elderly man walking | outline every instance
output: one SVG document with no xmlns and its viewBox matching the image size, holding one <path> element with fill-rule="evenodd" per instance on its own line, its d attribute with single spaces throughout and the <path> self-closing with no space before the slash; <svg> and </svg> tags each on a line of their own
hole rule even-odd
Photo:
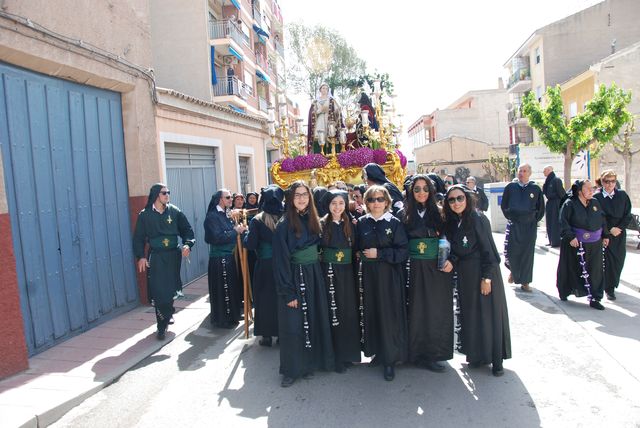
<svg viewBox="0 0 640 428">
<path fill-rule="evenodd" d="M 542 191 L 538 185 L 529 180 L 531 173 L 531 165 L 524 164 L 519 167 L 516 180 L 508 184 L 505 188 L 501 204 L 502 212 L 508 221 L 505 239 L 505 265 L 510 269 L 509 282 L 520 284 L 523 291 L 530 292 L 532 279 L 535 245 L 537 234 L 537 224 L 543 217 L 545 210 L 545 205 Z"/>
</svg>

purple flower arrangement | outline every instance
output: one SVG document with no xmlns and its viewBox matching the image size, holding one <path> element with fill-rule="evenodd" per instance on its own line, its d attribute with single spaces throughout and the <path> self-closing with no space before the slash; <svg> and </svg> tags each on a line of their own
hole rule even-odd
<svg viewBox="0 0 640 428">
<path fill-rule="evenodd" d="M 337 155 L 338 162 L 342 168 L 357 167 L 363 167 L 369 163 L 375 162 L 380 165 L 384 165 L 387 160 L 387 152 L 382 149 L 372 149 L 368 147 L 364 147 L 353 150 L 348 150 Z M 293 172 L 325 167 L 329 160 L 321 154 L 309 154 L 307 155 L 301 155 L 294 158 L 288 158 L 280 160 L 281 166 L 281 170 L 285 172 Z M 407 163 L 407 159 L 400 150 L 396 150 L 401 162 L 403 169 Z"/>
<path fill-rule="evenodd" d="M 301 155 L 294 158 L 287 158 L 280 161 L 281 165 L 281 170 L 287 172 L 294 172 L 304 170 L 324 167 L 328 163 L 328 159 L 321 154 L 310 154 L 306 155 Z"/>
</svg>

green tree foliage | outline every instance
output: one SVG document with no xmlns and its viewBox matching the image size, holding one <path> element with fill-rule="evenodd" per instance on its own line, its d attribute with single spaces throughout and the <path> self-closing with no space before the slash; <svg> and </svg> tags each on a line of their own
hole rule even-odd
<svg viewBox="0 0 640 428">
<path fill-rule="evenodd" d="M 562 99 L 559 85 L 554 88 L 548 87 L 546 94 L 547 104 L 544 108 L 537 100 L 534 93 L 530 92 L 525 96 L 522 107 L 522 112 L 529 121 L 530 126 L 537 131 L 543 144 L 547 146 L 551 152 L 564 154 L 564 182 L 567 187 L 571 185 L 571 165 L 574 157 L 582 150 L 589 149 L 594 157 L 598 156 L 602 150 L 618 133 L 623 125 L 632 118 L 626 107 L 631 99 L 631 95 L 614 84 L 610 87 L 601 85 L 591 101 L 587 103 L 583 112 L 570 119 L 564 115 Z"/>
<path fill-rule="evenodd" d="M 334 95 L 343 106 L 350 95 L 350 88 L 349 83 L 365 73 L 366 67 L 365 61 L 359 58 L 357 53 L 338 32 L 320 25 L 308 27 L 301 23 L 291 23 L 287 25 L 288 35 L 288 47 L 287 51 L 290 56 L 287 60 L 288 71 L 287 76 L 288 84 L 295 92 L 307 94 L 311 98 L 315 98 L 322 83 L 326 81 Z"/>
<path fill-rule="evenodd" d="M 515 159 L 510 159 L 507 153 L 490 152 L 488 160 L 482 164 L 482 167 L 491 182 L 500 181 L 512 181 L 516 171 L 515 163 Z"/>
</svg>

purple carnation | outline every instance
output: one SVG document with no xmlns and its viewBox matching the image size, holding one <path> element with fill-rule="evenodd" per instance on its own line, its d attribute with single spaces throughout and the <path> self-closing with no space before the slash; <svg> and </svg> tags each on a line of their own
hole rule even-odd
<svg viewBox="0 0 640 428">
<path fill-rule="evenodd" d="M 387 157 L 387 153 L 385 150 L 381 149 L 377 149 L 373 151 L 373 154 L 374 162 L 380 165 L 384 165 L 386 163 Z"/>
<path fill-rule="evenodd" d="M 404 168 L 406 167 L 407 163 L 407 159 L 403 153 L 400 150 L 396 149 L 396 153 L 397 153 L 400 159 L 401 167 Z"/>
<path fill-rule="evenodd" d="M 369 163 L 374 162 L 374 151 L 370 148 L 366 147 L 362 147 L 354 150 L 350 150 L 343 152 L 338 155 L 338 161 L 341 167 L 345 168 L 354 167 L 362 167 Z"/>
<path fill-rule="evenodd" d="M 293 159 L 289 158 L 286 158 L 281 161 L 281 170 L 287 172 L 294 172 L 295 168 Z"/>
</svg>

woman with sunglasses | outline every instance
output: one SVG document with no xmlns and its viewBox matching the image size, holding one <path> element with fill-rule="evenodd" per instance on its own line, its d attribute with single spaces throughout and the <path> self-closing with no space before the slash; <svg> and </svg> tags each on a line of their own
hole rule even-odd
<svg viewBox="0 0 640 428">
<path fill-rule="evenodd" d="M 406 266 L 407 273 L 409 348 L 409 361 L 435 372 L 445 371 L 445 366 L 441 361 L 453 359 L 453 311 L 452 307 L 453 293 L 451 274 L 438 270 L 438 238 L 442 235 L 444 224 L 441 213 L 436 203 L 435 188 L 430 179 L 425 175 L 414 175 L 408 183 L 404 209 L 399 214 L 409 240 L 409 259 Z"/>
<path fill-rule="evenodd" d="M 631 203 L 629 197 L 626 192 L 620 189 L 616 189 L 617 179 L 616 173 L 612 170 L 607 170 L 602 172 L 599 180 L 597 180 L 602 189 L 593 196 L 600 204 L 606 216 L 607 227 L 610 233 L 609 244 L 604 253 L 605 260 L 604 281 L 604 288 L 608 300 L 616 300 L 615 291 L 619 284 L 621 274 L 624 264 L 626 256 L 626 229 L 632 219 L 631 210 Z"/>
<path fill-rule="evenodd" d="M 272 336 L 278 336 L 277 300 L 276 285 L 273 269 L 273 256 L 272 245 L 275 228 L 283 212 L 284 191 L 277 186 L 273 185 L 262 189 L 261 204 L 262 211 L 249 222 L 249 230 L 244 239 L 244 246 L 253 253 L 258 254 L 252 276 L 253 296 L 255 315 L 254 336 L 263 336 L 258 343 L 262 346 L 272 346 Z"/>
<path fill-rule="evenodd" d="M 321 219 L 322 238 L 321 245 L 321 264 L 325 279 L 325 283 L 328 291 L 329 311 L 335 356 L 335 372 L 342 373 L 354 362 L 360 362 L 360 333 L 358 311 L 358 298 L 356 291 L 352 252 L 355 238 L 355 228 L 347 211 L 348 203 L 348 192 L 333 189 L 325 195 L 322 201 L 329 213 Z"/>
<path fill-rule="evenodd" d="M 287 191 L 285 201 L 285 214 L 276 227 L 273 243 L 273 263 L 278 295 L 278 310 L 280 353 L 280 372 L 283 376 L 281 387 L 289 387 L 300 377 L 307 379 L 312 378 L 314 370 L 334 370 L 334 356 L 329 318 L 328 293 L 326 289 L 318 255 L 318 245 L 320 241 L 320 225 L 310 188 L 302 181 L 295 181 Z"/>
<path fill-rule="evenodd" d="M 593 198 L 594 191 L 590 180 L 576 180 L 570 190 L 570 196 L 564 202 L 560 210 L 561 247 L 557 273 L 557 287 L 560 299 L 566 301 L 568 295 L 573 294 L 577 297 L 588 296 L 590 307 L 599 310 L 604 310 L 604 306 L 600 302 L 603 296 L 603 284 L 604 280 L 603 265 L 603 248 L 609 244 L 609 231 L 607 227 L 605 214 L 598 200 Z"/>
<path fill-rule="evenodd" d="M 237 273 L 235 259 L 233 255 L 237 241 L 237 235 L 242 233 L 247 229 L 242 225 L 234 225 L 228 215 L 232 202 L 231 193 L 226 189 L 221 189 L 213 195 L 209 204 L 204 224 L 205 234 L 205 242 L 209 244 L 208 280 L 211 312 L 210 317 L 211 324 L 221 328 L 234 328 L 239 323 L 242 304 L 242 295 L 243 291 Z"/>
<path fill-rule="evenodd" d="M 500 257 L 493 239 L 489 222 L 485 216 L 474 209 L 474 195 L 469 189 L 461 185 L 454 185 L 449 188 L 445 196 L 444 206 L 445 222 L 445 232 L 451 243 L 451 254 L 443 270 L 456 271 L 461 315 L 461 350 L 471 368 L 480 367 L 491 363 L 494 377 L 504 375 L 503 360 L 511 357 L 510 332 L 507 306 L 500 268 Z"/>
<path fill-rule="evenodd" d="M 408 241 L 402 223 L 390 213 L 392 200 L 385 186 L 373 185 L 366 190 L 364 197 L 368 214 L 359 218 L 357 228 L 357 247 L 360 252 L 360 259 L 358 277 L 358 285 L 360 296 L 361 335 L 363 340 L 365 357 L 375 356 L 372 365 L 382 363 L 385 380 L 390 381 L 395 378 L 394 365 L 401 361 L 407 361 L 407 330 L 405 288 L 402 267 L 408 255 Z"/>
</svg>

